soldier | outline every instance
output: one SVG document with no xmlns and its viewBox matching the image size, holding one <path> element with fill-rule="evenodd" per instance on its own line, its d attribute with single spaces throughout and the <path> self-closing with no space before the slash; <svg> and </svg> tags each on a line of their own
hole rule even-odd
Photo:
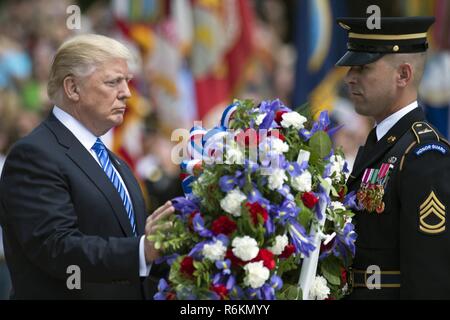
<svg viewBox="0 0 450 320">
<path fill-rule="evenodd" d="M 340 26 L 348 31 L 348 51 L 335 65 L 350 67 L 345 80 L 348 87 L 349 95 L 358 113 L 373 118 L 376 124 L 367 139 L 365 146 L 360 148 L 347 184 L 349 191 L 356 191 L 360 210 L 356 212 L 354 220 L 358 237 L 356 244 L 356 254 L 353 265 L 353 291 L 349 299 L 450 299 L 450 236 L 446 221 L 446 213 L 450 207 L 450 166 L 449 143 L 425 119 L 425 115 L 417 101 L 417 91 L 424 69 L 427 46 L 427 31 L 434 21 L 433 17 L 398 17 L 394 18 L 381 18 L 381 29 L 367 29 L 365 18 L 342 18 L 337 20 Z"/>
</svg>

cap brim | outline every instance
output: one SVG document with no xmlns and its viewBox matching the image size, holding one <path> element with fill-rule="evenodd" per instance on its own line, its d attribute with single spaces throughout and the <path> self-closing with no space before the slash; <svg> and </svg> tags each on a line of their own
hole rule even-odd
<svg viewBox="0 0 450 320">
<path fill-rule="evenodd" d="M 347 51 L 345 55 L 336 63 L 336 66 L 358 66 L 368 64 L 374 62 L 379 59 L 385 54 L 383 53 L 375 53 L 365 52 L 351 51 Z"/>
</svg>

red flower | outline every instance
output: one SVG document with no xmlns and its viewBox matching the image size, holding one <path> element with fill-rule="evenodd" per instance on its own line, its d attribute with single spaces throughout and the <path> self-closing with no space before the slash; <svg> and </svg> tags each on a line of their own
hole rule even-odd
<svg viewBox="0 0 450 320">
<path fill-rule="evenodd" d="M 274 258 L 273 259 L 274 256 L 272 252 L 266 249 L 260 249 L 258 253 L 257 257 L 256 257 L 250 261 L 253 262 L 263 261 L 263 265 L 269 269 L 269 270 L 273 270 L 275 268 L 276 264 Z"/>
<path fill-rule="evenodd" d="M 327 245 L 324 245 L 322 241 L 321 245 L 320 250 L 321 254 L 323 252 L 327 252 L 331 250 L 334 244 L 334 238 L 330 241 L 329 241 Z"/>
<path fill-rule="evenodd" d="M 230 259 L 232 265 L 236 266 L 242 266 L 246 264 L 247 263 L 243 261 L 234 255 L 231 249 L 228 249 L 225 256 L 226 259 Z"/>
<path fill-rule="evenodd" d="M 295 251 L 295 246 L 292 244 L 288 244 L 283 251 L 279 256 L 279 258 L 289 258 Z"/>
<path fill-rule="evenodd" d="M 175 300 L 176 296 L 174 292 L 168 292 L 166 295 L 166 299 L 169 300 Z"/>
<path fill-rule="evenodd" d="M 193 230 L 193 220 L 195 216 L 195 215 L 199 213 L 198 211 L 193 211 L 189 216 L 188 221 L 188 225 L 191 230 Z"/>
<path fill-rule="evenodd" d="M 259 221 L 258 216 L 261 216 L 264 222 L 266 222 L 268 218 L 268 215 L 267 210 L 258 203 L 257 202 L 253 203 L 251 203 L 247 202 L 245 205 L 248 209 L 252 219 L 254 225 L 255 223 L 255 226 L 258 222 Z"/>
<path fill-rule="evenodd" d="M 342 186 L 338 193 L 339 197 L 339 201 L 342 202 L 344 201 L 345 197 L 345 188 L 343 187 Z"/>
<path fill-rule="evenodd" d="M 250 128 L 245 129 L 245 131 L 241 132 L 240 133 L 236 135 L 235 140 L 237 142 L 241 145 L 246 146 L 255 147 L 260 144 L 259 143 L 259 136 L 258 132 L 254 129 Z"/>
<path fill-rule="evenodd" d="M 226 297 L 228 293 L 228 289 L 223 285 L 214 285 L 216 286 L 212 286 L 211 289 L 213 291 L 220 296 L 221 300 L 222 300 Z"/>
<path fill-rule="evenodd" d="M 194 260 L 192 257 L 188 256 L 187 256 L 182 259 L 180 266 L 180 272 L 190 277 L 192 277 L 193 274 L 195 270 L 194 263 L 193 265 Z"/>
<path fill-rule="evenodd" d="M 341 282 L 344 286 L 347 282 L 347 272 L 345 268 L 341 268 Z"/>
<path fill-rule="evenodd" d="M 270 137 L 272 136 L 281 140 L 282 140 L 284 143 L 286 139 L 284 135 L 278 130 L 273 130 L 268 132 L 267 136 Z"/>
<path fill-rule="evenodd" d="M 184 173 L 180 173 L 179 176 L 180 180 L 182 181 L 189 176 L 191 175 Z"/>
<path fill-rule="evenodd" d="M 318 203 L 319 199 L 311 192 L 305 192 L 301 197 L 301 198 L 303 202 L 306 207 L 311 209 Z"/>
<path fill-rule="evenodd" d="M 220 234 L 224 234 L 228 236 L 236 230 L 236 223 L 228 217 L 223 215 L 218 218 L 212 222 L 212 226 L 211 228 L 214 234 L 216 235 Z"/>
<path fill-rule="evenodd" d="M 287 111 L 277 111 L 275 116 L 275 120 L 277 123 L 281 125 L 282 119 L 283 121 L 282 115 L 285 113 L 287 113 Z"/>
</svg>

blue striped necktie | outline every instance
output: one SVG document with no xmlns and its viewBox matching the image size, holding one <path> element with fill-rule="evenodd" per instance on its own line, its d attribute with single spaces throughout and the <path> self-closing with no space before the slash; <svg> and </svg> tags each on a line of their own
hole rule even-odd
<svg viewBox="0 0 450 320">
<path fill-rule="evenodd" d="M 95 143 L 91 149 L 96 153 L 102 168 L 118 192 L 121 198 L 128 216 L 129 220 L 131 224 L 134 235 L 137 236 L 136 226 L 134 214 L 132 205 L 124 186 L 120 180 L 117 173 L 114 169 L 107 151 L 105 146 L 98 137 Z"/>
</svg>

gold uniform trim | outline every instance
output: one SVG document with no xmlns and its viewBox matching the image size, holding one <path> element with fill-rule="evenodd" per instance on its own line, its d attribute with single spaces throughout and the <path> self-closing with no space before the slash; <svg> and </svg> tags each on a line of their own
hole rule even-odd
<svg viewBox="0 0 450 320">
<path fill-rule="evenodd" d="M 437 141 L 440 141 L 440 137 L 439 136 L 432 127 L 430 127 L 427 123 L 423 122 L 416 122 L 412 125 L 412 129 L 416 137 L 418 143 L 422 142 L 419 136 L 420 135 L 428 133 L 433 132 L 436 137 Z"/>
<path fill-rule="evenodd" d="M 353 269 L 353 273 L 360 274 L 364 274 L 364 279 L 365 283 L 354 283 L 353 286 L 355 288 L 367 288 L 367 272 L 363 270 Z M 401 275 L 400 271 L 376 271 L 370 274 L 371 275 L 375 274 L 380 275 Z M 384 284 L 380 284 L 380 288 L 400 288 L 402 284 L 398 283 L 388 283 Z"/>
<path fill-rule="evenodd" d="M 437 234 L 445 231 L 445 224 L 446 220 L 445 213 L 445 206 L 437 197 L 432 190 L 430 194 L 427 198 L 419 207 L 419 221 L 420 223 L 419 228 L 422 232 L 430 234 Z M 440 219 L 440 222 L 433 225 L 425 222 L 425 220 L 429 215 L 433 214 Z"/>
<path fill-rule="evenodd" d="M 349 32 L 349 38 L 359 39 L 376 40 L 403 40 L 416 39 L 425 38 L 427 37 L 427 33 L 423 33 L 405 34 L 399 35 L 377 34 L 365 34 Z"/>
<path fill-rule="evenodd" d="M 404 162 L 406 156 L 412 148 L 413 147 L 418 143 L 415 141 L 411 143 L 406 150 L 401 159 L 400 166 L 399 170 L 402 171 Z"/>
</svg>

